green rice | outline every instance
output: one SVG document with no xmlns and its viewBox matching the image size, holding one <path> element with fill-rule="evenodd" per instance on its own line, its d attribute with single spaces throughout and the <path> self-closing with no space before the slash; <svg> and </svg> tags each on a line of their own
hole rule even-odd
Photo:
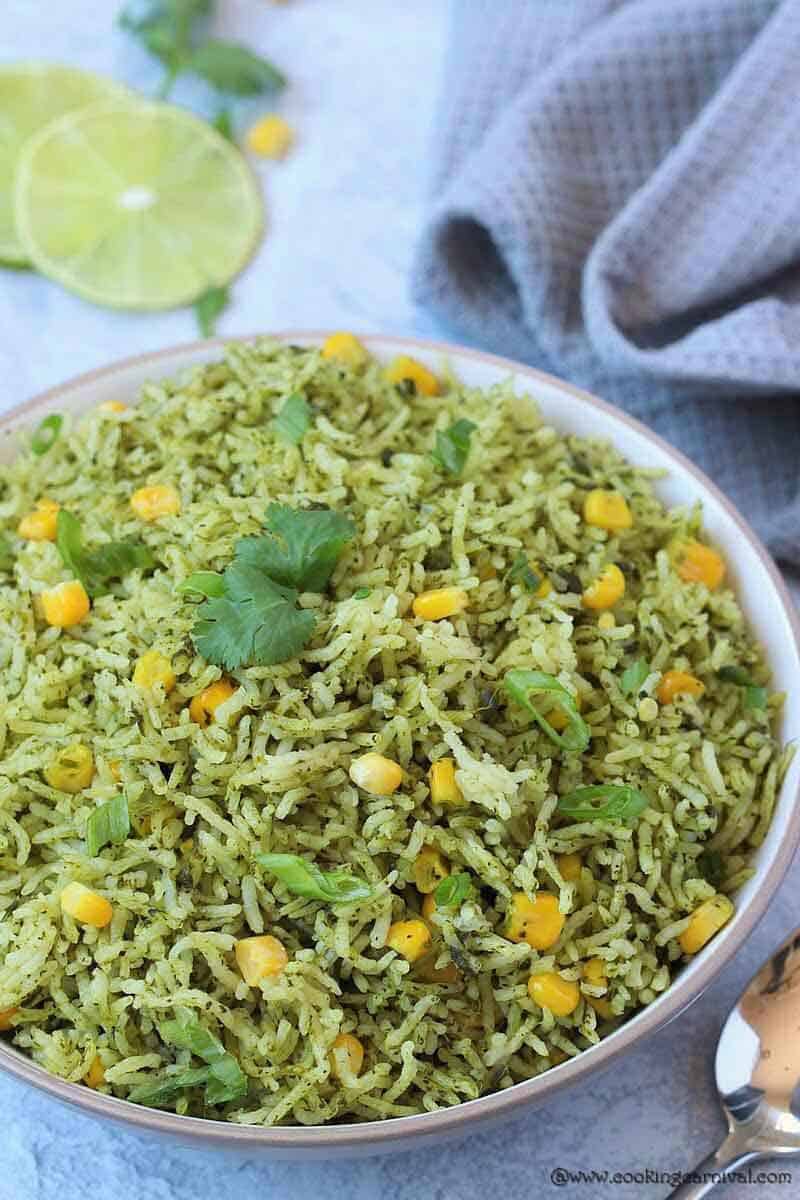
<svg viewBox="0 0 800 1200">
<path fill-rule="evenodd" d="M 651 474 L 629 465 L 606 443 L 565 436 L 542 424 L 533 403 L 506 383 L 481 392 L 442 376 L 443 394 L 431 397 L 388 383 L 376 361 L 351 369 L 310 350 L 264 342 L 230 347 L 223 361 L 145 388 L 138 406 L 118 415 L 97 411 L 66 425 L 53 448 L 37 459 L 25 447 L 0 477 L 0 518 L 13 552 L 0 577 L 0 1003 L 12 1042 L 51 1072 L 79 1083 L 99 1055 L 106 1077 L 100 1089 L 120 1097 L 199 1061 L 159 1035 L 167 1018 L 190 1015 L 222 1040 L 248 1078 L 245 1098 L 208 1108 L 202 1087 L 186 1088 L 168 1103 L 175 1111 L 256 1125 L 379 1119 L 439 1109 L 530 1078 L 589 1047 L 667 989 L 685 960 L 678 941 L 694 908 L 717 892 L 736 892 L 767 830 L 787 757 L 770 728 L 782 698 L 770 695 L 767 709 L 746 709 L 741 688 L 719 678 L 719 668 L 734 663 L 762 686 L 769 674 L 731 590 L 684 583 L 675 571 L 674 546 L 701 533 L 699 510 L 664 510 L 652 491 Z M 198 608 L 175 589 L 192 571 L 223 571 L 240 536 L 260 533 L 269 501 L 347 511 L 357 527 L 326 592 L 300 599 L 318 615 L 314 637 L 296 660 L 230 672 L 237 689 L 203 729 L 189 718 L 188 701 L 222 674 L 197 654 L 190 635 Z M 22 541 L 15 533 L 19 519 L 46 495 L 80 518 L 87 543 L 131 537 L 147 542 L 157 566 L 126 575 L 71 629 L 50 628 L 37 613 L 36 594 L 69 577 L 53 543 Z M 439 909 L 430 920 L 435 966 L 457 966 L 456 982 L 433 984 L 385 943 L 390 924 L 421 914 L 412 865 L 426 844 L 440 849 L 454 872 L 470 872 L 474 891 L 458 910 Z M 503 676 L 513 668 L 549 672 L 581 700 L 592 743 L 583 754 L 564 753 L 503 692 Z M 295 896 L 255 863 L 262 851 L 299 854 L 327 869 L 342 865 L 374 885 L 367 901 L 334 905 Z M 649 807 L 631 824 L 573 822 L 556 810 L 558 798 L 581 784 L 627 783 L 645 792 Z M 557 944 L 541 952 L 504 936 L 512 895 L 553 892 L 567 918 Z M 280 940 L 290 957 L 283 973 L 248 988 L 236 964 L 236 940 L 268 932 Z M 83 835 L 92 810 L 123 791 L 134 825 L 126 841 L 88 858 Z M 43 773 L 59 749 L 75 741 L 91 747 L 96 765 L 92 784 L 75 795 L 50 787 Z M 403 765 L 404 785 L 390 797 L 369 796 L 348 778 L 352 760 L 373 749 Z M 616 536 L 586 524 L 580 515 L 588 489 L 621 491 L 634 513 L 634 528 Z M 448 476 L 430 459 L 436 432 L 462 416 L 478 425 L 462 476 Z M 77 924 L 60 909 L 59 894 L 74 879 L 108 897 L 115 916 L 104 930 Z M 580 595 L 608 561 L 622 565 L 628 586 L 607 630 Z M 574 1012 L 558 1018 L 528 998 L 529 977 L 553 970 L 582 990 Z M 145 526 L 129 508 L 133 490 L 160 481 L 178 488 L 182 512 Z M 436 623 L 413 618 L 413 596 L 449 584 L 468 591 L 467 611 Z M 295 391 L 310 401 L 315 421 L 297 448 L 276 436 L 271 420 Z M 133 685 L 134 663 L 150 647 L 170 658 L 178 683 L 169 695 Z M 443 809 L 430 801 L 430 763 L 453 757 L 464 806 Z M 706 685 L 703 697 L 649 704 L 666 669 L 686 669 Z M 341 1032 L 355 1033 L 366 1051 L 360 1075 L 332 1071 L 330 1047 Z M 541 600 L 507 574 L 522 551 L 552 586 Z M 639 695 L 623 695 L 621 672 L 641 657 L 649 667 Z M 580 880 L 561 878 L 559 855 L 580 854 Z M 607 983 L 590 984 L 581 972 L 588 958 L 601 958 Z M 607 1001 L 603 1019 L 588 998 Z"/>
</svg>

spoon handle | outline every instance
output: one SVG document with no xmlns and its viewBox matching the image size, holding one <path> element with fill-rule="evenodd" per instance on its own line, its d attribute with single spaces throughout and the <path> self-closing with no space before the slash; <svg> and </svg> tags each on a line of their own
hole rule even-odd
<svg viewBox="0 0 800 1200">
<path fill-rule="evenodd" d="M 717 1149 L 700 1162 L 689 1175 L 698 1178 L 698 1182 L 685 1181 L 669 1194 L 668 1200 L 699 1200 L 710 1192 L 721 1180 L 721 1174 L 760 1156 L 760 1152 L 754 1149 L 743 1140 L 738 1130 L 734 1129 Z"/>
</svg>

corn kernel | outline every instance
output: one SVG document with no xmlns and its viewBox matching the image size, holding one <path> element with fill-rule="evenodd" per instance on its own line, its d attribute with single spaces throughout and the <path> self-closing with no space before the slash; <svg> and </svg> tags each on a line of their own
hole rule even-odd
<svg viewBox="0 0 800 1200">
<path fill-rule="evenodd" d="M 34 511 L 26 515 L 20 520 L 17 531 L 20 537 L 33 541 L 55 541 L 57 532 L 57 519 L 60 506 L 56 502 L 46 499 L 42 499 L 37 502 Z"/>
<path fill-rule="evenodd" d="M 633 527 L 633 516 L 625 498 L 618 492 L 601 489 L 593 489 L 586 497 L 583 510 L 584 519 L 587 524 L 604 529 L 610 532 L 618 532 Z"/>
<path fill-rule="evenodd" d="M 437 377 L 425 366 L 420 362 L 409 356 L 402 355 L 395 358 L 387 367 L 384 372 L 386 380 L 391 383 L 396 384 L 407 380 L 413 383 L 418 394 L 429 396 L 434 396 L 439 394 L 441 390 Z"/>
<path fill-rule="evenodd" d="M 268 114 L 255 123 L 248 131 L 246 135 L 246 145 L 251 152 L 261 157 L 277 160 L 285 157 L 294 142 L 294 134 L 292 128 L 283 118 L 276 114 Z"/>
<path fill-rule="evenodd" d="M 546 719 L 551 726 L 558 732 L 564 731 L 569 723 L 569 719 L 563 708 L 559 704 L 547 714 Z M 578 692 L 572 697 L 579 712 L 582 710 L 583 704 L 582 694 Z"/>
<path fill-rule="evenodd" d="M 437 909 L 436 901 L 432 892 L 424 896 L 421 907 L 422 914 L 425 919 L 428 920 L 433 916 Z"/>
<path fill-rule="evenodd" d="M 79 882 L 72 882 L 65 887 L 61 893 L 60 902 L 62 910 L 70 916 L 77 922 L 97 928 L 103 928 L 111 922 L 113 915 L 112 906 L 106 898 L 92 891 Z"/>
<path fill-rule="evenodd" d="M 531 999 L 542 1008 L 546 1008 L 558 1017 L 569 1016 L 577 1007 L 580 1000 L 580 991 L 576 982 L 566 980 L 556 972 L 545 972 L 529 977 L 528 992 Z"/>
<path fill-rule="evenodd" d="M 587 608 L 597 611 L 611 608 L 622 599 L 625 592 L 625 577 L 617 565 L 612 563 L 605 566 L 601 573 L 589 586 L 584 592 L 582 598 L 583 605 Z"/>
<path fill-rule="evenodd" d="M 83 584 L 75 579 L 58 584 L 54 588 L 41 592 L 40 597 L 44 618 L 49 625 L 56 627 L 70 627 L 79 623 L 87 616 L 90 610 L 90 601 Z"/>
<path fill-rule="evenodd" d="M 680 577 L 687 582 L 700 582 L 704 584 L 711 590 L 717 588 L 723 581 L 726 571 L 725 562 L 718 552 L 700 542 L 692 540 L 683 547 L 683 555 L 677 569 Z"/>
<path fill-rule="evenodd" d="M 50 786 L 59 790 L 74 794 L 84 790 L 90 786 L 95 772 L 94 758 L 90 749 L 82 743 L 75 743 L 59 751 L 44 771 L 45 779 Z"/>
<path fill-rule="evenodd" d="M 98 411 L 105 413 L 118 414 L 127 410 L 127 405 L 119 401 L 114 400 L 110 400 L 100 403 L 98 406 Z"/>
<path fill-rule="evenodd" d="M 413 601 L 412 609 L 415 616 L 424 620 L 439 620 L 460 613 L 468 606 L 468 595 L 463 589 L 450 587 L 429 590 L 418 595 Z"/>
<path fill-rule="evenodd" d="M 678 939 L 684 954 L 695 954 L 729 921 L 734 912 L 734 906 L 728 897 L 719 893 L 704 902 L 692 913 L 687 926 Z"/>
<path fill-rule="evenodd" d="M 414 971 L 414 978 L 426 983 L 448 985 L 457 983 L 460 978 L 458 968 L 451 962 L 440 968 L 435 967 L 437 953 L 435 952 L 427 955 L 416 964 Z"/>
<path fill-rule="evenodd" d="M 617 1016 L 607 998 L 603 997 L 584 996 L 587 1002 L 603 1020 L 612 1020 Z"/>
<path fill-rule="evenodd" d="M 344 332 L 337 332 L 329 336 L 323 344 L 321 353 L 324 358 L 339 360 L 352 367 L 356 367 L 364 363 L 368 357 L 367 351 L 363 345 L 352 333 Z"/>
<path fill-rule="evenodd" d="M 670 670 L 664 674 L 657 688 L 657 698 L 663 704 L 672 703 L 676 696 L 685 694 L 698 698 L 703 695 L 705 688 L 702 682 L 690 674 L 679 670 Z"/>
<path fill-rule="evenodd" d="M 563 879 L 568 882 L 575 882 L 580 879 L 582 867 L 582 863 L 581 856 L 576 853 L 565 853 L 556 858 L 558 869 Z"/>
<path fill-rule="evenodd" d="M 352 1034 L 346 1033 L 340 1033 L 334 1040 L 331 1046 L 330 1060 L 332 1072 L 340 1078 L 342 1077 L 341 1068 L 339 1064 L 340 1056 L 344 1058 L 349 1074 L 353 1076 L 358 1076 L 362 1068 L 364 1059 L 364 1047 L 360 1040 Z"/>
<path fill-rule="evenodd" d="M 263 979 L 279 975 L 284 969 L 289 961 L 286 949 L 278 939 L 271 935 L 263 935 L 237 940 L 235 947 L 235 958 L 240 971 L 246 983 L 250 986 L 255 986 Z"/>
<path fill-rule="evenodd" d="M 450 874 L 450 866 L 448 861 L 436 847 L 425 845 L 416 857 L 413 870 L 415 885 L 420 894 L 428 894 L 433 892 L 440 882 Z"/>
<path fill-rule="evenodd" d="M 457 807 L 464 804 L 464 798 L 455 778 L 455 763 L 453 759 L 443 758 L 432 764 L 429 771 L 429 783 L 432 802 L 445 807 Z"/>
<path fill-rule="evenodd" d="M 207 725 L 208 719 L 214 715 L 217 708 L 232 696 L 237 689 L 227 679 L 220 679 L 192 698 L 189 706 L 190 718 L 203 728 Z"/>
<path fill-rule="evenodd" d="M 354 760 L 350 767 L 349 774 L 352 781 L 359 787 L 373 795 L 386 796 L 395 792 L 403 780 L 403 771 L 399 764 L 375 752 L 369 752 Z"/>
<path fill-rule="evenodd" d="M 173 486 L 164 484 L 156 484 L 138 489 L 130 496 L 130 505 L 136 515 L 142 520 L 148 522 L 153 522 L 164 516 L 177 515 L 181 510 L 181 498 Z"/>
<path fill-rule="evenodd" d="M 583 975 L 587 982 L 595 986 L 605 986 L 607 982 L 605 961 L 600 958 L 594 957 L 586 962 L 583 967 Z"/>
<path fill-rule="evenodd" d="M 600 616 L 597 623 L 599 629 L 605 632 L 609 631 L 614 628 L 616 623 L 614 615 L 608 611 L 603 611 Z"/>
<path fill-rule="evenodd" d="M 431 934 L 424 921 L 417 919 L 412 919 L 393 923 L 389 928 L 385 944 L 412 963 L 426 953 L 431 943 Z"/>
<path fill-rule="evenodd" d="M 89 1087 L 93 1089 L 98 1089 L 105 1081 L 105 1072 L 102 1061 L 99 1056 L 96 1055 L 83 1079 L 84 1083 Z"/>
<path fill-rule="evenodd" d="M 18 1011 L 18 1007 L 11 1007 L 0 1011 L 0 1032 L 7 1032 L 14 1027 L 14 1021 L 13 1019 Z"/>
<path fill-rule="evenodd" d="M 149 650 L 137 660 L 133 673 L 133 684 L 141 689 L 146 690 L 160 684 L 164 689 L 165 693 L 169 693 L 174 687 L 176 681 L 170 660 L 156 650 Z"/>
<path fill-rule="evenodd" d="M 550 893 L 540 893 L 531 901 L 523 892 L 514 894 L 506 928 L 506 937 L 515 942 L 526 942 L 533 948 L 541 951 L 552 947 L 559 940 L 566 918 L 559 910 L 557 897 Z"/>
</svg>

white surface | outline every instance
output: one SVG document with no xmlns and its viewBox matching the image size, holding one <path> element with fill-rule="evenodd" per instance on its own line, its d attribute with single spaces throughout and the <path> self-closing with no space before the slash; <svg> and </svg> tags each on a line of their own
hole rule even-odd
<svg viewBox="0 0 800 1200">
<path fill-rule="evenodd" d="M 254 1162 L 233 1164 L 204 1154 L 164 1150 L 121 1130 L 104 1127 L 0 1077 L 0 1200 L 83 1200 L 87 1193 L 108 1200 L 188 1200 L 208 1196 L 223 1200 L 252 1195 L 296 1200 L 317 1192 L 328 1200 L 368 1200 L 386 1194 L 416 1200 L 448 1195 L 463 1200 L 490 1192 L 514 1200 L 533 1195 L 654 1200 L 670 1191 L 668 1181 L 612 1182 L 613 1173 L 688 1170 L 723 1133 L 714 1098 L 712 1063 L 715 1034 L 738 989 L 764 956 L 797 923 L 798 864 L 780 897 L 738 961 L 694 1008 L 614 1069 L 503 1129 L 429 1151 L 351 1164 L 300 1166 Z M 220 333 L 231 334 L 264 329 L 329 327 L 435 336 L 440 331 L 407 300 L 406 279 L 421 208 L 427 140 L 445 37 L 443 0 L 297 0 L 277 8 L 263 0 L 220 0 L 225 32 L 256 44 L 291 75 L 292 89 L 280 107 L 298 129 L 298 147 L 287 163 L 261 166 L 269 210 L 269 234 L 258 258 L 235 287 L 235 303 L 220 323 Z M 5 382 L 0 407 L 6 407 L 72 375 L 127 355 L 193 338 L 195 322 L 188 312 L 149 317 L 101 312 L 32 276 L 4 274 L 0 291 L 0 371 Z M 43 57 L 108 71 L 132 85 L 151 89 L 158 73 L 135 47 L 112 27 L 118 5 L 64 0 L 45 6 L 35 0 L 6 0 L 0 54 L 6 60 Z M 775 1200 L 800 1193 L 800 1164 L 790 1185 L 729 1185 L 718 1193 L 728 1200 Z M 555 1167 L 609 1173 L 609 1178 L 553 1187 L 549 1175 Z M 207 92 L 178 90 L 176 97 L 209 103 Z"/>
</svg>

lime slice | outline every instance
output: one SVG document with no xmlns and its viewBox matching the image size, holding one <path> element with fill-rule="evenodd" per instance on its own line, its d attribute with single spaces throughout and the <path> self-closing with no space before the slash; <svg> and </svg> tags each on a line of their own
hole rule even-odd
<svg viewBox="0 0 800 1200">
<path fill-rule="evenodd" d="M 16 234 L 13 216 L 13 185 L 19 153 L 24 142 L 33 134 L 57 117 L 70 111 L 104 99 L 121 98 L 129 94 L 125 88 L 101 76 L 69 67 L 37 63 L 25 63 L 0 68 L 0 264 L 21 265 L 27 261 Z"/>
<path fill-rule="evenodd" d="M 223 285 L 242 269 L 256 248 L 262 229 L 262 201 L 259 187 L 242 154 L 208 124 L 175 106 L 142 102 L 98 104 L 64 115 L 29 140 L 19 158 L 15 194 L 15 224 L 25 251 L 39 271 L 91 302 L 105 306 L 135 309 L 163 309 L 188 304 L 211 287 Z"/>
</svg>

